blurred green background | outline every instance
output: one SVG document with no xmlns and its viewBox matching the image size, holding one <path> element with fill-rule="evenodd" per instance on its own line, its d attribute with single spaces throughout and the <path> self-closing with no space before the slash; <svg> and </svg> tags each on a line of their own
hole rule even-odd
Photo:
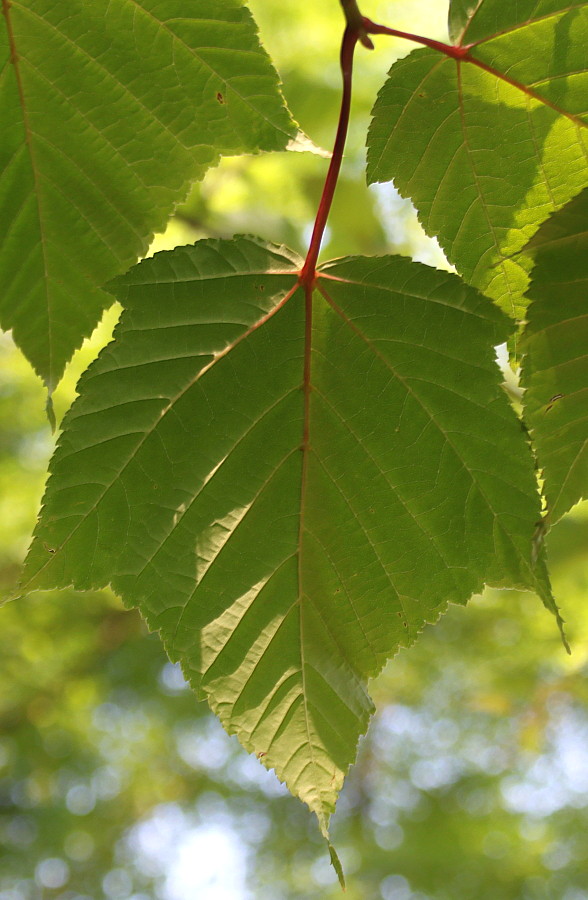
<svg viewBox="0 0 588 900">
<path fill-rule="evenodd" d="M 157 637 L 148 634 L 137 613 L 126 611 L 111 593 L 34 595 L 5 605 L 0 613 L 0 900 L 286 900 L 341 897 L 317 829 L 306 809 L 236 743 L 186 688 L 178 668 L 167 662 Z M 379 709 L 342 794 L 331 832 L 347 872 L 349 900 L 588 900 L 588 508 L 584 503 L 551 532 L 548 545 L 556 594 L 567 621 L 573 656 L 565 655 L 553 620 L 533 595 L 490 591 L 464 609 L 454 608 L 409 651 L 400 653 L 371 687 Z M 292 153 L 226 160 L 196 187 L 153 250 L 201 238 L 249 231 L 304 251 L 328 162 L 315 154 Z M 423 236 L 412 210 L 389 186 L 365 189 L 364 148 L 370 107 L 392 61 L 410 49 L 406 43 L 380 38 L 375 53 L 358 52 L 351 134 L 325 246 L 325 256 L 397 252 L 443 266 L 440 250 Z M 15 582 L 37 512 L 53 440 L 45 418 L 43 388 L 5 335 L 0 338 L 0 585 L 5 594 Z M 319 147 L 331 146 L 338 112 L 340 15 L 336 0 L 303 4 L 296 0 L 250 0 L 265 43 L 280 70 L 288 103 L 304 131 Z M 364 12 L 376 20 L 439 38 L 446 37 L 447 4 L 441 0 L 366 2 Z M 115 308 L 75 358 L 54 400 L 59 418 L 73 400 L 77 377 L 108 338 L 118 313 Z"/>
</svg>

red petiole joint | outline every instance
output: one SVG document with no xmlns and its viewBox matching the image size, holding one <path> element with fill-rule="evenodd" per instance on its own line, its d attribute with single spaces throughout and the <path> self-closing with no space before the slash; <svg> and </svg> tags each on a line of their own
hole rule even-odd
<svg viewBox="0 0 588 900">
<path fill-rule="evenodd" d="M 348 12 L 349 6 L 357 10 L 356 4 L 343 5 L 346 10 L 347 24 L 343 37 L 340 56 L 341 68 L 343 79 L 343 89 L 340 114 L 334 148 L 318 208 L 310 243 L 304 264 L 299 274 L 299 282 L 307 290 L 311 289 L 317 277 L 316 266 L 321 244 L 331 207 L 340 171 L 348 131 L 351 99 L 353 60 L 355 48 L 358 41 L 371 50 L 373 45 L 368 35 L 388 35 L 412 41 L 435 50 L 451 58 L 458 60 L 468 59 L 472 45 L 454 46 L 418 35 L 393 29 L 373 22 L 369 18 L 358 15 L 354 17 Z"/>
</svg>

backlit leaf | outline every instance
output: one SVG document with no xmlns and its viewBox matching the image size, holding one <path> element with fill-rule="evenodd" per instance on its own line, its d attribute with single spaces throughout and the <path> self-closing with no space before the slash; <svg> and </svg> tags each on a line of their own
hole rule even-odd
<svg viewBox="0 0 588 900">
<path fill-rule="evenodd" d="M 566 21 L 575 18 L 577 12 L 586 6 L 585 2 L 572 1 L 565 3 L 560 0 L 516 0 L 510 3 L 504 3 L 499 0 L 450 0 L 449 20 L 452 37 L 456 35 L 456 42 L 467 44 L 491 38 L 511 31 L 519 32 L 520 28 L 544 20 L 556 19 Z"/>
<path fill-rule="evenodd" d="M 13 0 L 5 4 L 0 33 L 0 319 L 4 329 L 13 329 L 15 339 L 50 388 L 54 387 L 71 355 L 92 330 L 110 299 L 99 286 L 132 265 L 146 250 L 154 232 L 162 230 L 175 204 L 186 196 L 189 185 L 222 155 L 284 148 L 295 132 L 279 94 L 277 76 L 259 43 L 252 18 L 240 0 L 120 0 L 111 3 L 80 0 Z"/>
<path fill-rule="evenodd" d="M 537 258 L 528 295 L 531 300 L 524 340 L 523 384 L 525 388 L 525 416 L 532 433 L 539 465 L 542 469 L 550 521 L 555 522 L 580 500 L 588 496 L 588 190 L 584 192 L 544 224 L 529 246 Z"/>
<path fill-rule="evenodd" d="M 143 261 L 111 286 L 125 308 L 113 341 L 81 379 L 80 396 L 67 416 L 25 575 L 26 589 L 73 585 L 80 590 L 110 584 L 127 604 L 138 606 L 190 680 L 233 733 L 315 811 L 325 834 L 338 792 L 373 708 L 366 685 L 398 647 L 410 645 L 426 622 L 434 622 L 450 602 L 464 603 L 487 582 L 538 590 L 547 606 L 554 608 L 541 554 L 533 540 L 540 510 L 533 461 L 521 427 L 501 387 L 493 347 L 507 337 L 510 323 L 498 308 L 454 276 L 397 258 L 349 258 L 322 266 L 314 292 L 307 298 L 297 279 L 301 261 L 286 250 L 241 237 L 233 241 L 206 241 Z"/>
<path fill-rule="evenodd" d="M 460 43 L 467 25 L 475 14 L 477 10 L 485 0 L 451 0 L 449 11 L 449 32 L 451 41 L 456 44 Z"/>
<path fill-rule="evenodd" d="M 368 140 L 368 181 L 393 180 L 400 193 L 413 199 L 427 234 L 437 236 L 448 257 L 465 279 L 499 301 L 503 309 L 517 318 L 523 314 L 530 262 L 518 253 L 545 219 L 588 185 L 587 121 L 588 71 L 588 3 L 566 4 L 560 1 L 506 3 L 501 0 L 484 0 L 468 20 L 466 11 L 472 4 L 460 2 L 452 7 L 454 35 L 467 24 L 463 45 L 473 44 L 466 60 L 455 60 L 428 49 L 416 51 L 394 65 L 376 103 Z"/>
</svg>

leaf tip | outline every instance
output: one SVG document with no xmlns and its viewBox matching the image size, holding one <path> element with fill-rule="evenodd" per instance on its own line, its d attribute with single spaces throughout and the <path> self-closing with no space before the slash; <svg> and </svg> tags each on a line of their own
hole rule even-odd
<svg viewBox="0 0 588 900">
<path fill-rule="evenodd" d="M 317 816 L 320 830 L 326 842 L 330 858 L 330 862 L 337 876 L 340 885 L 343 892 L 346 892 L 346 886 L 345 877 L 342 865 L 338 855 L 333 845 L 330 840 L 328 828 L 328 816 L 317 812 Z"/>
<path fill-rule="evenodd" d="M 556 605 L 555 610 L 556 608 L 556 619 L 562 643 L 568 655 L 572 655 L 571 648 L 566 636 L 565 627 L 565 621 L 562 617 L 560 613 L 559 609 Z"/>
<path fill-rule="evenodd" d="M 45 406 L 46 413 L 52 433 L 55 433 L 56 429 L 56 419 L 52 396 L 52 388 L 48 387 L 47 396 Z"/>
<path fill-rule="evenodd" d="M 328 841 L 328 847 L 331 864 L 337 875 L 338 880 L 343 892 L 347 891 L 346 890 L 345 875 L 338 855 L 333 845 Z"/>
<path fill-rule="evenodd" d="M 571 649 L 566 635 L 565 626 L 565 621 L 562 616 L 559 608 L 551 591 L 547 592 L 541 590 L 540 595 L 541 599 L 544 605 L 555 617 L 562 643 L 568 655 L 571 655 Z"/>
</svg>

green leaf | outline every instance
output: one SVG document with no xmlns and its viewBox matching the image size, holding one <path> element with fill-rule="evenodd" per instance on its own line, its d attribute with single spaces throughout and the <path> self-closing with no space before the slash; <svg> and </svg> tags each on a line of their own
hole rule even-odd
<svg viewBox="0 0 588 900">
<path fill-rule="evenodd" d="M 254 22 L 241 0 L 208 0 L 204 3 L 173 0 L 120 0 L 114 4 L 81 0 L 13 0 L 5 4 L 0 36 L 0 118 L 2 125 L 0 160 L 0 321 L 4 329 L 12 329 L 16 341 L 51 389 L 56 385 L 71 354 L 91 332 L 110 299 L 99 287 L 134 263 L 146 250 L 155 231 L 162 231 L 175 204 L 185 198 L 189 185 L 223 154 L 283 149 L 296 131 L 280 97 L 277 76 L 258 41 Z"/>
<path fill-rule="evenodd" d="M 502 308 L 515 318 L 523 315 L 530 262 L 518 253 L 540 224 L 588 185 L 588 158 L 586 139 L 588 5 L 485 0 L 470 19 L 465 41 L 476 40 L 466 60 L 455 60 L 428 49 L 419 50 L 394 65 L 376 103 L 368 139 L 368 181 L 393 180 L 401 195 L 412 198 L 427 234 L 437 236 L 449 259 L 467 281 L 499 301 Z M 453 7 L 454 32 L 463 26 L 467 3 Z"/>
<path fill-rule="evenodd" d="M 449 33 L 451 41 L 455 44 L 461 44 L 464 33 L 469 22 L 475 14 L 477 9 L 481 6 L 484 0 L 451 0 L 449 11 Z"/>
<path fill-rule="evenodd" d="M 486 582 L 536 589 L 554 609 L 542 559 L 534 569 L 534 534 L 540 506 L 533 461 L 521 427 L 502 390 L 492 347 L 506 338 L 510 322 L 488 300 L 453 276 L 398 258 L 351 258 L 324 265 L 308 298 L 297 280 L 300 260 L 285 250 L 241 237 L 233 241 L 206 241 L 146 260 L 111 285 L 125 309 L 114 339 L 79 382 L 80 394 L 65 422 L 24 579 L 26 590 L 73 585 L 80 590 L 110 584 L 127 604 L 139 606 L 151 627 L 160 631 L 168 652 L 232 732 L 316 812 L 324 834 L 338 793 L 373 708 L 366 685 L 399 646 L 410 646 L 426 622 L 434 622 L 450 602 L 463 603 Z"/>
<path fill-rule="evenodd" d="M 566 20 L 573 19 L 578 11 L 584 9 L 587 3 L 574 1 L 565 3 L 560 0 L 516 0 L 516 2 L 504 3 L 499 0 L 450 0 L 450 8 L 449 17 L 452 40 L 456 34 L 461 43 L 467 44 L 491 38 L 496 35 L 508 32 L 518 32 L 521 27 L 553 18 Z"/>
<path fill-rule="evenodd" d="M 545 223 L 528 248 L 535 253 L 536 264 L 528 294 L 530 299 L 524 343 L 523 385 L 525 389 L 525 416 L 532 434 L 539 465 L 542 470 L 550 522 L 555 523 L 578 501 L 588 495 L 588 190 Z"/>
</svg>

